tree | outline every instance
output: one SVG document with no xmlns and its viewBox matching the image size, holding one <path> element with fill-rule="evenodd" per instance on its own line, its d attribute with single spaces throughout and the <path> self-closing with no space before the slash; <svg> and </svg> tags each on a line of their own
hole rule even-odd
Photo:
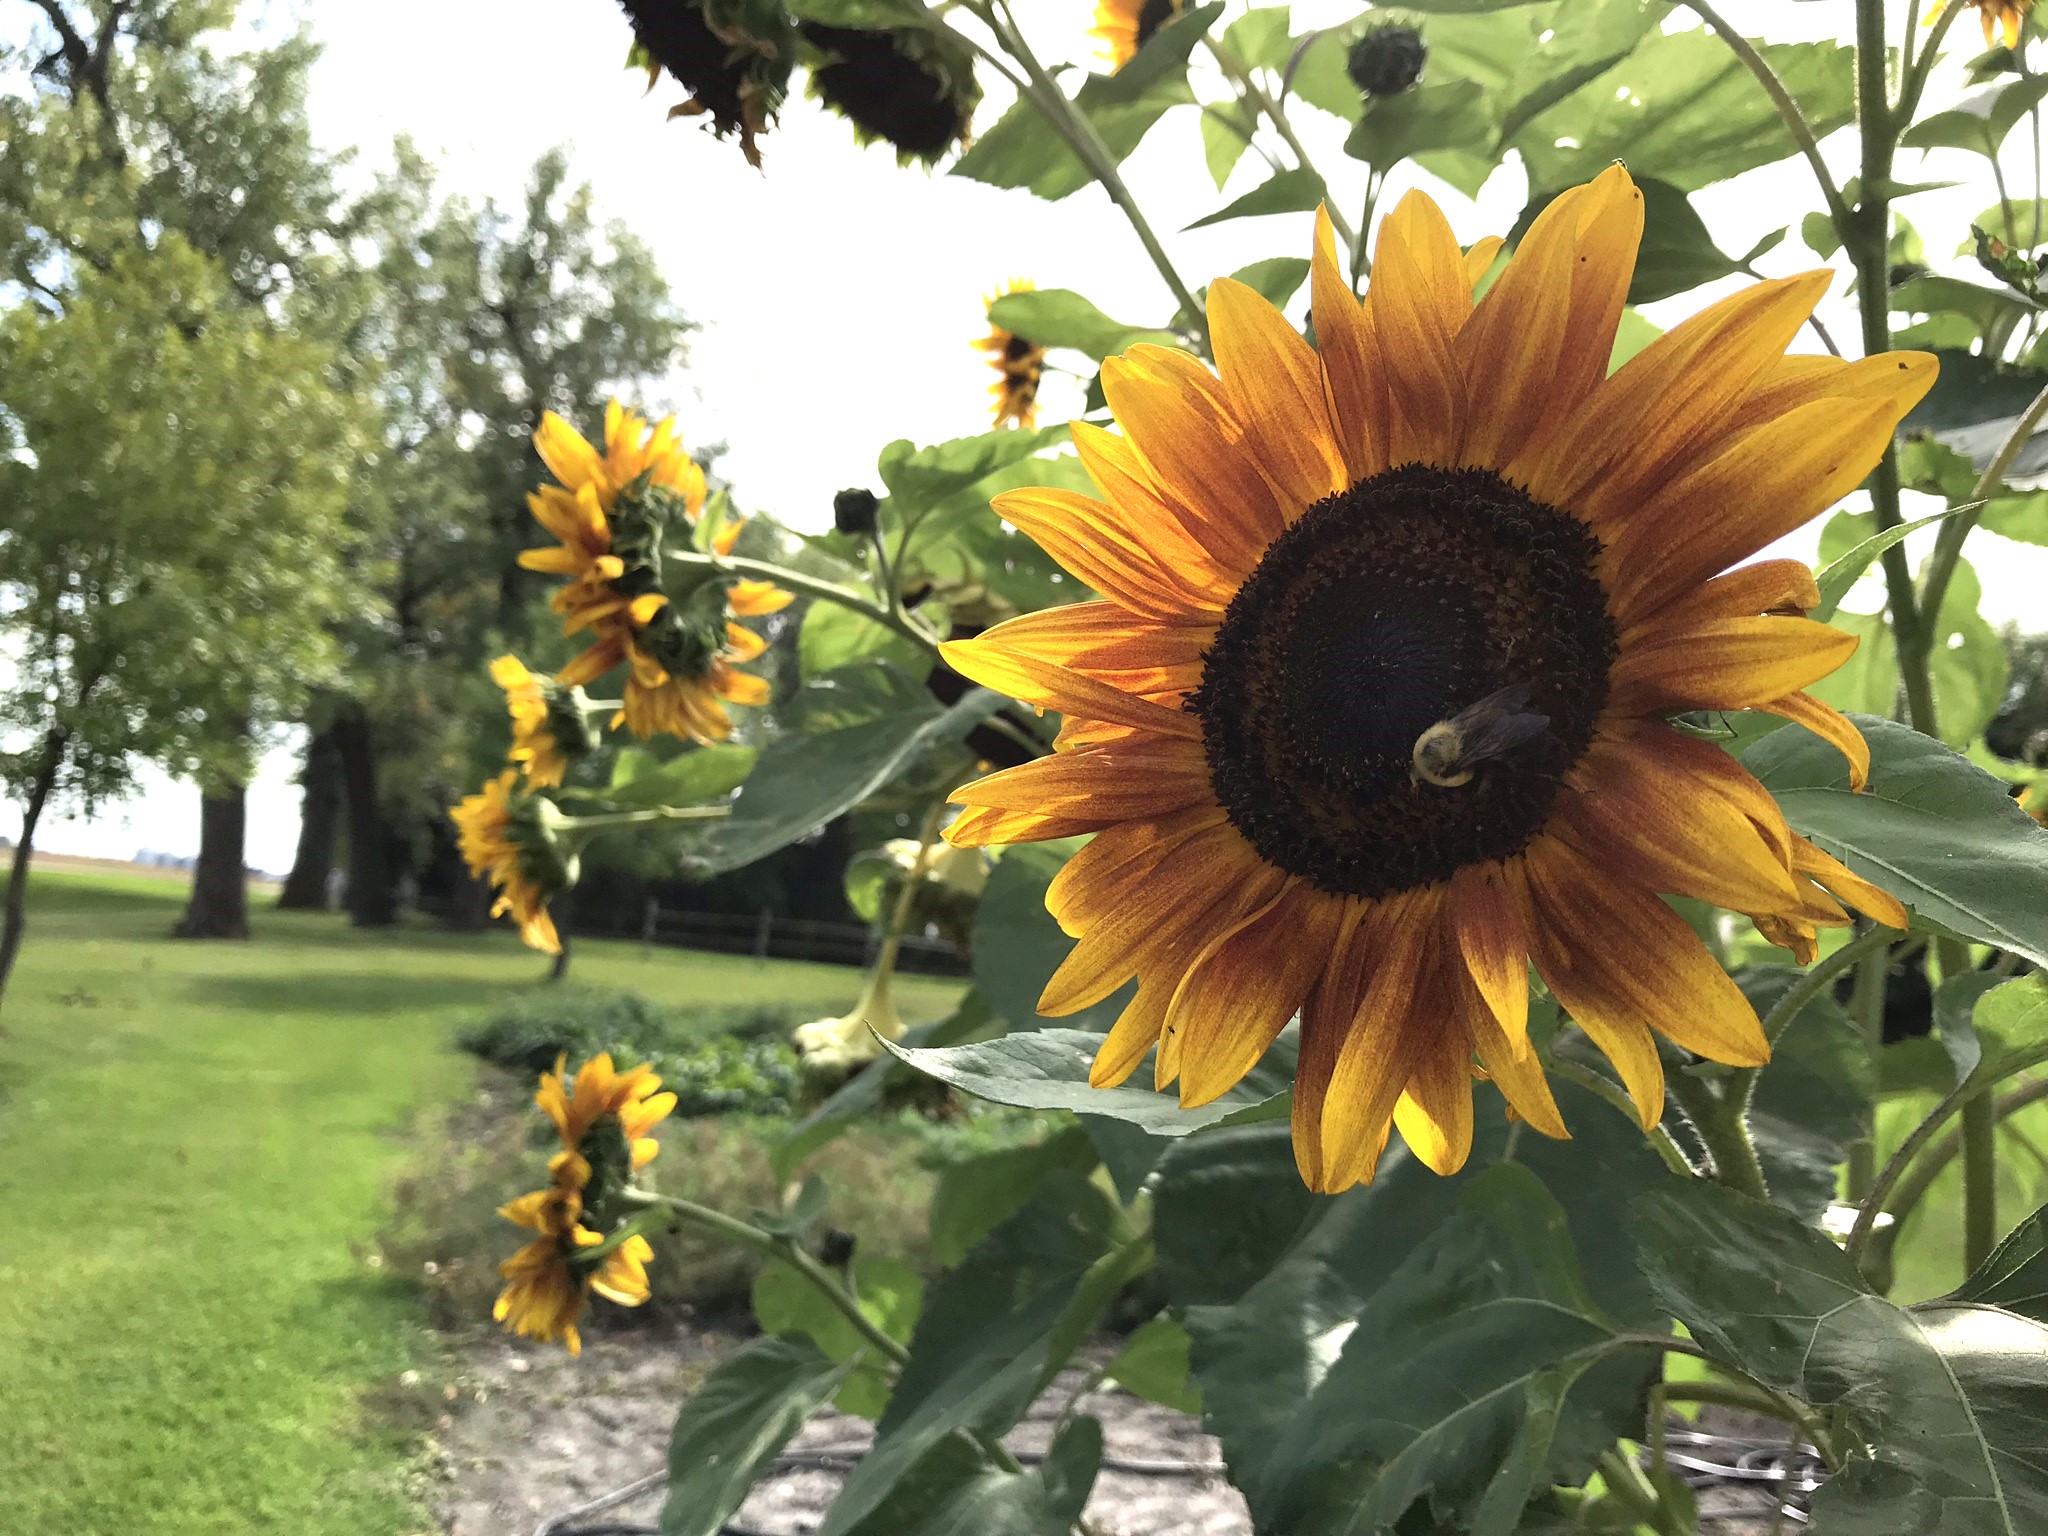
<svg viewBox="0 0 2048 1536">
<path fill-rule="evenodd" d="M 247 778 L 250 719 L 280 718 L 335 664 L 328 626 L 350 599 L 343 558 L 347 477 L 358 446 L 353 409 L 331 386 L 331 356 L 319 343 L 273 329 L 258 312 L 231 299 L 220 271 L 170 231 L 152 249 L 121 251 L 102 272 L 86 267 L 58 312 L 26 303 L 0 321 L 0 429 L 7 433 L 0 473 L 0 623 L 18 647 L 16 671 L 0 699 L 0 731 L 30 744 L 0 758 L 0 779 L 25 808 L 0 937 L 0 986 L 20 945 L 28 854 L 39 820 L 55 796 L 94 802 L 126 787 L 135 759 L 148 756 L 213 788 Z"/>
</svg>

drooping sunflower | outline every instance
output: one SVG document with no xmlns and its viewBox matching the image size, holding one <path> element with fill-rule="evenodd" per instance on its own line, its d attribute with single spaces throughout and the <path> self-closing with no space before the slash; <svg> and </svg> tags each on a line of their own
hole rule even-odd
<svg viewBox="0 0 2048 1536">
<path fill-rule="evenodd" d="M 651 1295 L 645 1267 L 654 1255 L 646 1239 L 635 1233 L 594 1263 L 580 1257 L 582 1250 L 602 1245 L 604 1236 L 580 1224 L 583 1203 L 577 1190 L 558 1185 L 520 1197 L 499 1209 L 502 1217 L 539 1234 L 499 1267 L 506 1284 L 494 1304 L 493 1315 L 508 1331 L 544 1343 L 563 1342 L 572 1354 L 580 1354 L 579 1320 L 593 1292 L 620 1306 L 642 1305 Z"/>
<path fill-rule="evenodd" d="M 675 1093 L 660 1091 L 661 1080 L 646 1063 L 624 1072 L 616 1072 L 610 1055 L 604 1052 L 586 1062 L 570 1081 L 561 1059 L 552 1073 L 544 1074 L 535 1101 L 555 1126 L 564 1148 L 550 1168 L 575 1167 L 577 1184 L 593 1205 L 599 1205 L 656 1156 L 660 1146 L 650 1133 L 678 1104 Z"/>
<path fill-rule="evenodd" d="M 652 427 L 613 401 L 606 412 L 605 451 L 601 454 L 566 421 L 549 411 L 535 434 L 536 449 L 559 484 L 542 487 L 527 498 L 532 515 L 560 541 L 559 547 L 521 552 L 522 567 L 569 578 L 550 600 L 569 634 L 592 629 L 595 641 L 556 676 L 563 686 L 587 685 L 623 662 L 630 666 L 621 708 L 613 720 L 642 737 L 665 732 L 709 742 L 727 736 L 732 726 L 720 700 L 758 706 L 769 698 L 767 681 L 735 670 L 764 651 L 767 641 L 735 620 L 774 613 L 792 602 L 792 595 L 760 580 L 704 581 L 672 602 L 663 582 L 664 539 L 687 534 L 701 515 L 705 500 L 704 475 L 684 449 L 671 417 Z M 722 527 L 715 549 L 728 553 L 741 527 L 736 519 Z"/>
<path fill-rule="evenodd" d="M 1152 36 L 1184 11 L 1185 0 L 1098 0 L 1092 35 L 1105 43 L 1105 55 L 1114 69 L 1119 69 L 1128 63 Z"/>
<path fill-rule="evenodd" d="M 1837 896 L 1890 925 L 1908 921 L 1900 905 L 1790 833 L 1774 801 L 1731 755 L 1668 722 L 1685 710 L 1768 710 L 1822 734 L 1865 776 L 1868 748 L 1848 721 L 1802 691 L 1842 662 L 1855 641 L 1800 615 L 1819 598 L 1808 568 L 1780 558 L 1729 569 L 1854 489 L 1936 371 L 1930 356 L 1899 352 L 1853 363 L 1784 353 L 1827 285 L 1825 272 L 1759 283 L 1677 326 L 1609 378 L 1607 364 L 1643 227 L 1642 195 L 1618 166 L 1545 210 L 1483 300 L 1471 297 L 1499 242 L 1462 252 L 1434 202 L 1413 193 L 1383 222 L 1366 300 L 1344 282 L 1327 218 L 1318 218 L 1312 281 L 1316 350 L 1250 287 L 1223 279 L 1208 291 L 1219 377 L 1186 353 L 1142 346 L 1104 365 L 1105 392 L 1123 436 L 1077 423 L 1073 436 L 1102 499 L 1049 488 L 1008 492 L 996 508 L 1106 599 L 1019 617 L 944 650 L 960 673 L 1065 716 L 1055 755 L 964 786 L 949 840 L 966 846 L 1096 834 L 1052 882 L 1046 905 L 1077 943 L 1039 1002 L 1056 1017 L 1102 1001 L 1135 976 L 1139 989 L 1097 1053 L 1094 1082 L 1120 1083 L 1156 1045 L 1155 1079 L 1199 1106 L 1232 1087 L 1298 1010 L 1303 1024 L 1293 1112 L 1296 1156 L 1311 1187 L 1335 1192 L 1372 1176 L 1392 1123 L 1426 1165 L 1452 1172 L 1470 1151 L 1473 1075 L 1490 1075 L 1517 1114 L 1548 1135 L 1567 1134 L 1527 1035 L 1528 963 L 1614 1064 L 1648 1126 L 1665 1101 L 1654 1029 L 1704 1058 L 1753 1065 L 1769 1050 L 1745 997 L 1659 893 L 1685 894 L 1782 924 L 1793 938 L 1847 920 Z"/>
<path fill-rule="evenodd" d="M 1036 425 L 1036 400 L 1044 370 L 1044 348 L 1024 338 L 991 323 L 990 335 L 973 343 L 974 348 L 989 353 L 989 362 L 999 376 L 989 390 L 995 401 L 993 416 L 996 427 L 1011 424 L 1028 431 Z M 990 309 L 1001 297 L 1034 290 L 1035 285 L 1028 280 L 1016 279 L 986 301 Z"/>
<path fill-rule="evenodd" d="M 821 55 L 811 70 L 811 94 L 852 123 L 861 141 L 882 140 L 897 148 L 899 161 L 932 164 L 970 136 L 973 113 L 981 94 L 974 74 L 972 54 L 950 33 L 913 30 L 869 30 L 807 22 L 800 24 L 801 35 Z"/>
<path fill-rule="evenodd" d="M 504 692 L 513 730 L 513 742 L 506 759 L 522 768 L 529 783 L 536 787 L 560 786 L 571 763 L 586 755 L 593 745 L 579 690 L 563 687 L 550 678 L 532 673 L 515 657 L 508 654 L 491 662 L 491 677 Z"/>
<path fill-rule="evenodd" d="M 511 914 L 525 943 L 548 954 L 560 954 L 560 940 L 546 904 L 575 881 L 574 865 L 558 849 L 547 825 L 556 814 L 550 801 L 519 789 L 520 770 L 510 767 L 475 794 L 464 798 L 449 814 L 458 828 L 460 852 L 474 876 L 487 879 L 499 892 L 490 915 Z"/>
<path fill-rule="evenodd" d="M 692 93 L 685 103 L 671 111 L 670 116 L 708 116 L 715 136 L 737 135 L 747 161 L 758 168 L 762 164 L 757 139 L 772 122 L 782 104 L 795 60 L 796 32 L 780 0 L 619 0 L 634 29 L 638 57 L 667 72 Z"/>
<path fill-rule="evenodd" d="M 2000 42 L 2010 50 L 2018 47 L 2025 22 L 2034 0 L 1950 0 L 1932 6 L 1924 25 L 1933 25 L 1953 3 L 1978 9 L 1985 43 L 1988 47 Z"/>
</svg>

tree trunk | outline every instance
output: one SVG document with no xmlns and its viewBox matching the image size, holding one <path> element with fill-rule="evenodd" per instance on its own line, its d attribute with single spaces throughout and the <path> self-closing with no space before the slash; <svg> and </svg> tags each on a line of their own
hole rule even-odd
<svg viewBox="0 0 2048 1536">
<path fill-rule="evenodd" d="M 172 932 L 179 938 L 249 938 L 245 858 L 246 788 L 237 784 L 221 794 L 202 796 L 201 845 L 186 913 Z"/>
<path fill-rule="evenodd" d="M 24 809 L 21 834 L 12 856 L 12 864 L 5 896 L 4 921 L 0 921 L 0 998 L 4 994 L 22 939 L 25 923 L 25 899 L 34 835 L 64 759 L 69 743 L 68 731 L 53 727 L 45 737 L 43 756 Z"/>
<path fill-rule="evenodd" d="M 388 852 L 389 836 L 378 795 L 377 766 L 369 723 L 358 706 L 345 707 L 330 729 L 340 762 L 347 818 L 349 855 L 347 905 L 354 926 L 376 927 L 389 926 L 397 919 Z"/>
<path fill-rule="evenodd" d="M 333 868 L 343 806 L 343 775 L 332 727 L 310 737 L 301 782 L 303 786 L 302 822 L 293 865 L 276 902 L 280 909 L 322 910 L 326 905 L 326 887 Z"/>
</svg>

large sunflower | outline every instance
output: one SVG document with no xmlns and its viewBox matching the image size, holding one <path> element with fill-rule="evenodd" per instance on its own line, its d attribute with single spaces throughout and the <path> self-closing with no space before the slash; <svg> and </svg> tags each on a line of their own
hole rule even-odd
<svg viewBox="0 0 2048 1536">
<path fill-rule="evenodd" d="M 999 375 L 989 392 L 995 398 L 994 423 L 998 428 L 1009 423 L 1028 431 L 1036 424 L 1036 401 L 1044 370 L 1044 348 L 991 322 L 990 334 L 972 344 L 989 355 L 989 362 Z M 1034 290 L 1029 280 L 1013 280 L 1000 294 L 990 296 L 986 303 L 992 308 L 998 298 Z"/>
<path fill-rule="evenodd" d="M 1447 1173 L 1468 1156 L 1474 1072 L 1490 1075 L 1522 1118 L 1551 1136 L 1566 1132 L 1527 1037 L 1528 962 L 1615 1065 L 1648 1126 L 1665 1101 L 1654 1030 L 1714 1061 L 1759 1064 L 1769 1049 L 1743 995 L 1659 893 L 1680 893 L 1760 916 L 1794 940 L 1847 918 L 1828 889 L 1890 925 L 1907 921 L 1898 904 L 1790 834 L 1773 800 L 1731 755 L 1667 722 L 1678 711 L 1760 709 L 1792 718 L 1840 747 L 1861 782 L 1868 750 L 1849 722 L 1800 691 L 1838 666 L 1854 640 L 1797 614 L 1818 602 L 1811 572 L 1790 559 L 1730 568 L 1854 489 L 1936 372 L 1931 357 L 1901 352 L 1856 362 L 1783 354 L 1828 283 L 1825 272 L 1760 283 L 1682 323 L 1609 378 L 1607 364 L 1643 227 L 1642 195 L 1618 166 L 1549 206 L 1482 301 L 1471 295 L 1498 242 L 1462 254 L 1438 207 L 1413 193 L 1383 223 L 1366 301 L 1344 283 L 1327 219 L 1319 219 L 1313 266 L 1315 350 L 1250 287 L 1220 279 L 1208 293 L 1220 379 L 1187 354 L 1144 346 L 1104 365 L 1106 397 L 1125 435 L 1075 424 L 1075 442 L 1104 499 L 1048 488 L 1007 493 L 996 507 L 1107 600 L 1021 616 L 944 652 L 970 678 L 1066 715 L 1055 755 L 965 786 L 949 839 L 965 846 L 1096 834 L 1052 883 L 1046 904 L 1077 943 L 1039 1003 L 1052 1016 L 1099 1003 L 1136 976 L 1139 990 L 1097 1053 L 1094 1082 L 1119 1083 L 1157 1046 L 1156 1078 L 1199 1106 L 1232 1087 L 1297 1010 L 1303 1020 L 1293 1130 L 1304 1179 L 1331 1192 L 1371 1177 L 1393 1122 L 1422 1161 Z"/>
<path fill-rule="evenodd" d="M 1185 0 L 1098 0 L 1093 35 L 1104 43 L 1106 56 L 1114 69 L 1121 69 L 1156 32 L 1183 12 Z"/>
<path fill-rule="evenodd" d="M 706 582 L 675 603 L 662 588 L 663 539 L 686 534 L 702 513 L 706 493 L 702 471 L 686 453 L 670 417 L 651 428 L 615 401 L 608 407 L 602 455 L 564 419 L 548 411 L 534 437 L 536 449 L 558 482 L 528 496 L 529 509 L 561 545 L 520 553 L 522 567 L 569 578 L 550 603 L 564 618 L 564 634 L 593 630 L 595 641 L 557 674 L 565 687 L 593 682 L 623 662 L 630 666 L 621 708 L 614 720 L 642 738 L 661 732 L 712 742 L 728 735 L 732 726 L 721 700 L 758 706 L 770 697 L 767 680 L 736 671 L 736 665 L 760 656 L 767 642 L 735 619 L 772 614 L 791 603 L 792 595 L 762 581 Z M 728 553 L 740 526 L 736 519 L 722 528 L 716 549 Z"/>
<path fill-rule="evenodd" d="M 499 893 L 490 915 L 511 914 L 526 944 L 551 954 L 560 954 L 560 939 L 546 905 L 573 881 L 573 875 L 552 843 L 544 823 L 554 809 L 547 799 L 520 791 L 518 768 L 509 768 L 449 812 L 459 833 L 459 849 L 472 874 L 489 880 Z"/>
<path fill-rule="evenodd" d="M 631 1235 L 595 1263 L 581 1257 L 581 1251 L 603 1244 L 604 1236 L 581 1225 L 583 1202 L 577 1189 L 558 1183 L 551 1188 L 525 1195 L 500 1208 L 499 1215 L 538 1234 L 499 1267 L 506 1284 L 495 1303 L 493 1315 L 508 1331 L 543 1342 L 563 1341 L 572 1354 L 581 1353 L 578 1323 L 592 1291 L 621 1306 L 639 1306 L 651 1295 L 645 1268 L 653 1253 L 644 1236 Z"/>
</svg>

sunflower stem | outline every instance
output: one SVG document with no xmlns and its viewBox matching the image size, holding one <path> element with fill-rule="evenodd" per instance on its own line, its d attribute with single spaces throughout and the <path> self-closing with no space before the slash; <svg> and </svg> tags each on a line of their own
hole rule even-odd
<svg viewBox="0 0 2048 1536">
<path fill-rule="evenodd" d="M 1883 1047 L 1883 1010 L 1891 957 L 1888 949 L 1868 953 L 1860 959 L 1849 1011 L 1862 1036 L 1866 1059 L 1875 1074 Z M 1876 1175 L 1876 1107 L 1874 1094 L 1862 1135 L 1849 1151 L 1846 1193 L 1849 1200 L 1859 1204 L 1868 1196 Z"/>
<path fill-rule="evenodd" d="M 563 818 L 564 830 L 571 835 L 591 835 L 615 828 L 664 821 L 710 820 L 724 818 L 730 814 L 730 808 L 724 805 L 700 806 L 660 806 Z"/>
<path fill-rule="evenodd" d="M 678 569 L 765 579 L 782 588 L 844 607 L 887 627 L 936 658 L 938 654 L 938 640 L 906 612 L 879 602 L 845 586 L 765 561 L 685 549 L 673 549 L 663 552 L 666 563 Z"/>
<path fill-rule="evenodd" d="M 1315 173 L 1314 164 L 1281 104 L 1258 80 L 1254 71 L 1223 42 L 1212 36 L 1205 38 L 1205 44 L 1224 74 L 1238 90 L 1242 101 L 1270 122 L 1293 154 L 1300 169 Z M 1339 207 L 1326 201 L 1326 209 L 1334 232 L 1347 251 L 1355 254 L 1359 237 Z"/>
<path fill-rule="evenodd" d="M 1762 1034 L 1773 1048 L 1801 1011 L 1844 973 L 1873 955 L 1888 964 L 1890 947 L 1902 936 L 1897 930 L 1873 926 L 1814 964 L 1761 1019 Z M 1725 1096 L 1732 1100 L 1738 1113 L 1746 1122 L 1762 1067 L 1740 1068 L 1730 1075 Z"/>
<path fill-rule="evenodd" d="M 1917 1209 L 1936 1180 L 1946 1171 L 1962 1150 L 1963 1132 L 1960 1125 L 1932 1144 L 1898 1183 L 1883 1210 L 1894 1219 L 1888 1226 L 1878 1229 L 1872 1245 L 1872 1257 L 1886 1259 L 1908 1216 Z M 2028 1107 L 2048 1099 L 2048 1077 L 2030 1081 L 1996 1098 L 1992 1118 L 2000 1122 Z"/>
<path fill-rule="evenodd" d="M 1712 1178 L 1727 1187 L 1760 1200 L 1769 1200 L 1768 1187 L 1747 1122 L 1747 1092 L 1731 1078 L 1726 1091 L 1718 1091 L 1709 1083 L 1681 1068 L 1667 1074 L 1667 1092 L 1685 1115 L 1712 1163 Z"/>
<path fill-rule="evenodd" d="M 1611 1105 L 1640 1129 L 1641 1119 L 1625 1091 L 1598 1071 L 1581 1063 L 1553 1053 L 1548 1063 L 1549 1068 L 1555 1075 L 1579 1085 Z M 1649 1128 L 1644 1134 L 1652 1149 L 1672 1172 L 1688 1177 L 1697 1176 L 1697 1171 L 1662 1123 Z"/>
<path fill-rule="evenodd" d="M 1206 314 L 1180 276 L 1120 174 L 1116 161 L 1089 119 L 1077 109 L 1030 48 L 1003 0 L 983 0 L 973 8 L 1007 53 L 1024 71 L 1030 87 L 1020 92 L 1067 143 L 1130 224 L 1152 262 L 1208 350 Z"/>
<path fill-rule="evenodd" d="M 2044 388 L 2031 402 L 1972 489 L 1968 500 L 1975 504 L 1944 522 L 1938 529 L 1920 589 L 1919 607 L 1930 625 L 1938 623 L 1941 606 L 1959 561 L 1964 541 L 1981 519 L 1985 503 L 1997 492 L 2012 461 L 2048 415 L 2048 388 Z"/>
<path fill-rule="evenodd" d="M 1685 0 L 1753 75 L 1770 98 L 1786 128 L 1813 171 L 1839 236 L 1846 242 L 1852 215 L 1820 152 L 1817 139 L 1800 106 L 1759 50 L 1723 18 L 1710 0 Z"/>
</svg>

